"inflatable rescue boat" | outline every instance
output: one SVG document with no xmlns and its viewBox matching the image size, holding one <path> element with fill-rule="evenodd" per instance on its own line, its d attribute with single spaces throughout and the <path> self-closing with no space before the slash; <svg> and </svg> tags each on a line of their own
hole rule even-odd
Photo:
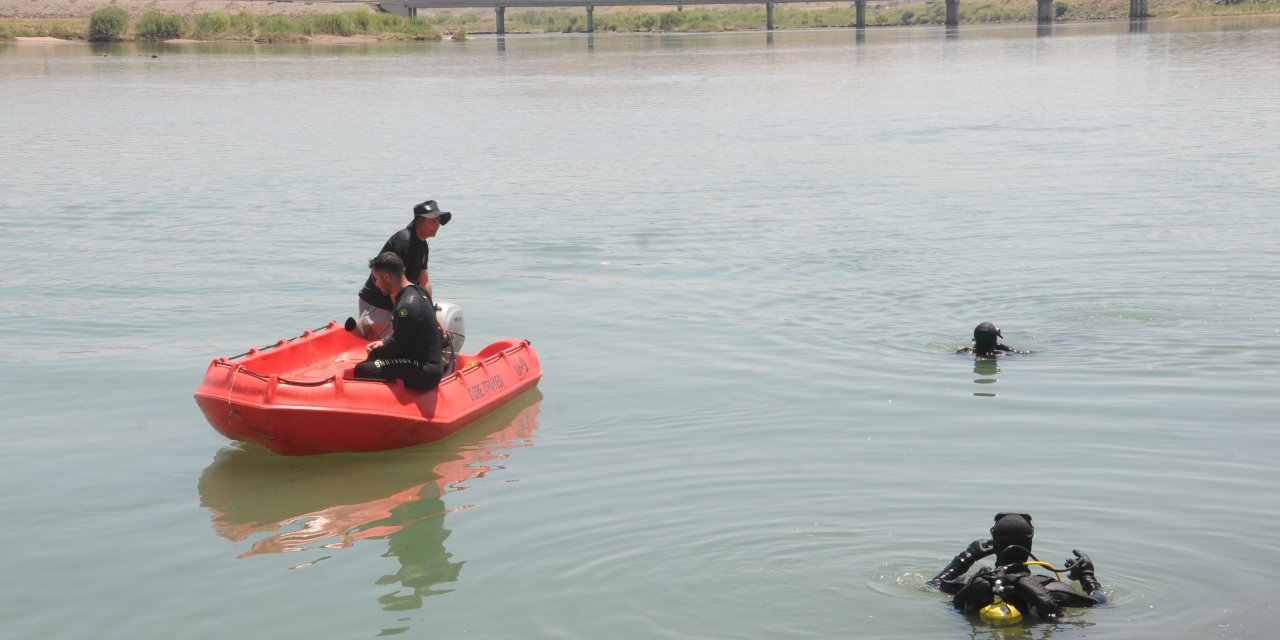
<svg viewBox="0 0 1280 640">
<path fill-rule="evenodd" d="M 322 328 L 232 357 L 220 357 L 212 361 L 195 393 L 195 400 L 214 429 L 232 440 L 255 443 L 279 455 L 297 455 L 390 450 L 436 441 L 448 436 L 537 385 L 542 373 L 538 358 L 528 341 L 507 339 L 492 343 L 474 354 L 458 354 L 454 371 L 444 376 L 436 389 L 423 392 L 406 389 L 401 381 L 388 382 L 353 378 L 354 366 L 366 358 L 366 345 L 371 341 L 332 322 Z"/>
</svg>

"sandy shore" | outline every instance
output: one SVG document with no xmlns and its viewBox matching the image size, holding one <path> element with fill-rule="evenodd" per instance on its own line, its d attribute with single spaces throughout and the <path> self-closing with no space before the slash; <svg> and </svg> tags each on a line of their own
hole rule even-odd
<svg viewBox="0 0 1280 640">
<path fill-rule="evenodd" d="M 0 0 L 0 18 L 88 18 L 93 11 L 106 6 L 118 6 L 134 15 L 153 10 L 192 16 L 215 11 L 234 13 L 245 11 L 255 14 L 295 16 L 358 10 L 369 10 L 370 5 L 355 3 L 296 2 L 291 3 L 195 0 Z"/>
</svg>

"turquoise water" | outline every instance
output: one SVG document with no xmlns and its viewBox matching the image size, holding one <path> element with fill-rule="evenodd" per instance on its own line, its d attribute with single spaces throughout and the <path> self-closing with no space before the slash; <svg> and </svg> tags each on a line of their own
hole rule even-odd
<svg viewBox="0 0 1280 640">
<path fill-rule="evenodd" d="M 9 338 L 0 347 L 5 437 L 0 511 L 7 516 L 0 636 L 20 638 L 140 637 L 803 638 L 1264 638 L 1273 635 L 1280 403 L 1280 250 L 1280 25 L 1274 19 L 1058 26 L 1038 36 L 1034 27 L 795 32 L 668 36 L 541 36 L 411 45 L 0 46 L 0 315 Z M 546 372 L 539 390 L 443 443 L 388 454 L 287 459 L 226 443 L 204 421 L 190 396 L 209 362 L 352 314 L 367 260 L 428 196 L 456 214 L 432 245 L 435 292 L 466 309 L 471 350 L 504 336 L 531 339 Z M 1076 547 L 1091 554 L 1115 607 L 1074 613 L 1065 624 L 998 633 L 958 615 L 922 583 L 1009 508 L 1034 514 L 1040 558 L 1060 563 Z M 1030 355 L 982 364 L 954 353 L 984 319 Z"/>
</svg>

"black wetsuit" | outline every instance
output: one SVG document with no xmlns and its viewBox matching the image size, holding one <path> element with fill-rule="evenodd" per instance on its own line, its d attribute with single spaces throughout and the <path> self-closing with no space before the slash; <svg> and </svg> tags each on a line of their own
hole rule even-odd
<svg viewBox="0 0 1280 640">
<path fill-rule="evenodd" d="M 985 567 L 972 576 L 963 575 L 977 560 L 996 553 L 992 540 L 975 540 L 929 583 L 942 591 L 954 595 L 953 604 L 959 610 L 978 609 L 994 602 L 994 585 L 998 578 L 1004 588 L 1003 599 L 1031 616 L 1044 619 L 1053 619 L 1059 616 L 1063 607 L 1089 607 L 1107 603 L 1107 599 L 1093 575 L 1090 562 L 1090 571 L 1079 579 L 1090 595 L 1081 594 L 1066 583 L 1048 576 L 1032 574 L 1027 566 L 1018 564 L 1001 568 Z"/>
<path fill-rule="evenodd" d="M 409 226 L 393 234 L 386 242 L 379 253 L 392 252 L 400 257 L 405 266 L 405 276 L 411 283 L 418 284 L 420 273 L 428 267 L 429 247 L 427 241 L 419 239 L 414 229 L 414 221 Z M 391 310 L 393 306 L 392 300 L 380 291 L 370 274 L 358 297 L 376 308 Z"/>
<path fill-rule="evenodd" d="M 355 375 L 359 378 L 387 380 L 402 379 L 408 388 L 416 390 L 430 390 L 437 386 L 442 376 L 441 358 L 442 340 L 433 304 L 429 296 L 418 285 L 412 284 L 399 291 L 393 311 L 392 334 L 383 340 L 383 344 L 369 352 L 368 358 L 356 366 Z"/>
</svg>

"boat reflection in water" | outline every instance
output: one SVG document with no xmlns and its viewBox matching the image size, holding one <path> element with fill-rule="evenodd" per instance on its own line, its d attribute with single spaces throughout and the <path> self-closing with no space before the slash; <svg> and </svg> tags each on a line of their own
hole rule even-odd
<svg viewBox="0 0 1280 640">
<path fill-rule="evenodd" d="M 464 562 L 454 562 L 443 544 L 451 532 L 443 527 L 445 514 L 471 506 L 446 507 L 443 497 L 464 481 L 486 475 L 507 455 L 506 450 L 531 446 L 542 394 L 535 388 L 443 441 L 408 449 L 380 453 L 338 454 L 310 457 L 277 456 L 257 447 L 230 446 L 219 451 L 199 480 L 200 503 L 212 513 L 212 525 L 218 536 L 239 543 L 266 533 L 237 558 L 263 554 L 295 552 L 318 548 L 341 549 L 367 539 L 387 539 L 390 555 L 399 559 L 401 570 L 378 580 L 377 584 L 402 584 L 412 592 L 397 591 L 379 598 L 386 610 L 405 610 L 420 607 L 423 597 L 450 591 L 436 586 L 456 581 Z"/>
</svg>

